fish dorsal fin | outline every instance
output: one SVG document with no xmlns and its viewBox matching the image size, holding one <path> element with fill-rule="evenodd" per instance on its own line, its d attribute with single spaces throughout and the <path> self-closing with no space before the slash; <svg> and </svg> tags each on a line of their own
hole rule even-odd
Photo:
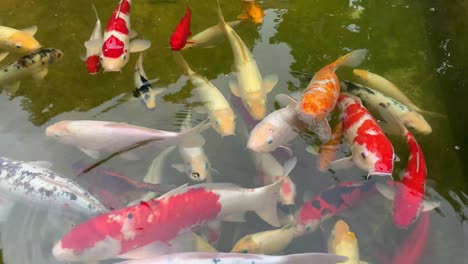
<svg viewBox="0 0 468 264">
<path fill-rule="evenodd" d="M 272 91 L 272 90 L 278 82 L 279 80 L 277 75 L 269 75 L 264 78 L 263 79 L 263 88 L 266 94 Z"/>
<path fill-rule="evenodd" d="M 38 27 L 35 25 L 32 26 L 27 28 L 21 29 L 21 31 L 31 36 L 33 36 L 37 33 Z"/>
<path fill-rule="evenodd" d="M 186 183 L 162 195 L 157 199 L 159 200 L 164 199 L 169 197 L 172 196 L 185 192 L 188 187 L 188 183 Z"/>
<path fill-rule="evenodd" d="M 297 103 L 297 101 L 293 98 L 292 97 L 285 94 L 277 94 L 275 97 L 275 99 L 279 104 L 281 107 L 285 107 L 289 105 L 291 105 L 295 106 Z"/>
</svg>

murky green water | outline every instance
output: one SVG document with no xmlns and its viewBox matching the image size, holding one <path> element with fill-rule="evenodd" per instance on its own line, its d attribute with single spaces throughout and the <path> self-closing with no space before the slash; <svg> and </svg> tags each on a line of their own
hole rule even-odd
<svg viewBox="0 0 468 264">
<path fill-rule="evenodd" d="M 448 118 L 428 118 L 434 130 L 431 135 L 417 137 L 424 150 L 433 197 L 441 199 L 441 207 L 431 213 L 431 226 L 427 246 L 421 263 L 463 263 L 466 258 L 466 240 L 468 229 L 466 223 L 467 204 L 465 167 L 467 143 L 464 104 L 466 100 L 466 62 L 453 55 L 461 54 L 457 47 L 466 46 L 466 38 L 453 39 L 457 32 L 440 34 L 452 25 L 445 21 L 451 13 L 445 5 L 436 3 L 432 6 L 403 0 L 373 1 L 266 0 L 258 4 L 265 10 L 264 24 L 258 26 L 246 22 L 236 30 L 252 52 L 263 75 L 277 74 L 280 80 L 272 94 L 304 89 L 307 83 L 289 72 L 296 71 L 312 73 L 352 49 L 365 48 L 370 49 L 370 55 L 361 67 L 385 76 L 402 88 L 408 96 L 425 109 L 447 115 Z M 0 147 L 2 156 L 20 160 L 47 160 L 53 162 L 53 169 L 65 175 L 73 175 L 71 165 L 78 160 L 93 161 L 75 148 L 46 139 L 44 132 L 46 127 L 58 121 L 68 119 L 89 119 L 115 121 L 168 130 L 178 130 L 181 121 L 177 114 L 186 111 L 186 101 L 190 96 L 191 86 L 174 61 L 169 46 L 169 37 L 185 10 L 185 1 L 135 0 L 132 7 L 132 27 L 143 37 L 152 41 L 152 46 L 145 54 L 144 67 L 149 78 L 161 78 L 155 86 L 167 88 L 163 95 L 157 99 L 158 107 L 153 113 L 148 111 L 136 100 L 123 100 L 133 89 L 133 69 L 137 56 L 133 56 L 121 73 L 106 73 L 95 76 L 88 75 L 79 55 L 86 53 L 82 42 L 88 39 L 95 22 L 95 16 L 88 1 L 31 1 L 1 0 L 0 5 L 0 24 L 20 29 L 35 24 L 40 28 L 36 36 L 43 46 L 59 48 L 66 54 L 62 61 L 50 67 L 48 76 L 42 81 L 25 80 L 15 97 L 0 94 Z M 391 203 L 381 198 L 373 198 L 369 203 L 350 211 L 344 216 L 355 230 L 360 242 L 362 259 L 379 264 L 378 255 L 382 252 L 391 253 L 402 241 L 409 230 L 397 230 L 391 225 Z M 256 173 L 253 164 L 244 153 L 245 139 L 240 135 L 221 139 L 211 130 L 205 136 L 208 140 L 206 150 L 213 165 L 220 173 L 214 180 L 218 182 L 229 181 L 253 187 L 252 175 Z M 229 98 L 228 80 L 233 79 L 232 70 L 233 59 L 230 44 L 226 41 L 212 49 L 189 50 L 183 54 L 194 70 L 208 78 Z M 305 152 L 303 140 L 296 140 L 292 145 L 301 162 L 291 176 L 299 183 L 300 194 L 305 189 L 316 193 L 337 182 L 329 173 L 320 173 L 315 170 L 315 157 Z M 198 32 L 217 23 L 215 0 L 205 1 L 191 1 L 192 15 L 192 32 Z M 105 165 L 139 179 L 144 175 L 147 167 L 160 149 L 141 160 L 132 162 L 114 158 Z M 295 241 L 286 252 L 323 251 L 329 228 L 322 235 L 320 231 Z M 240 234 L 268 228 L 258 224 L 229 225 L 219 250 L 229 250 L 232 245 L 232 234 L 240 226 Z M 232 20 L 242 11 L 238 0 L 224 0 L 222 6 L 226 20 Z M 117 1 L 101 0 L 94 3 L 105 25 Z M 364 174 L 357 169 L 336 175 L 342 180 L 359 179 Z M 167 165 L 168 181 L 181 183 L 186 179 Z M 400 140 L 392 138 L 402 160 L 406 159 L 406 145 Z M 341 78 L 353 78 L 348 68 L 337 72 Z M 268 108 L 273 111 L 273 97 L 270 93 Z M 397 171 L 404 170 L 405 161 L 397 165 Z M 34 237 L 28 244 L 39 243 Z M 168 164 L 178 159 L 174 154 Z M 10 55 L 2 64 L 15 58 Z M 238 124 L 243 122 L 239 115 Z"/>
</svg>

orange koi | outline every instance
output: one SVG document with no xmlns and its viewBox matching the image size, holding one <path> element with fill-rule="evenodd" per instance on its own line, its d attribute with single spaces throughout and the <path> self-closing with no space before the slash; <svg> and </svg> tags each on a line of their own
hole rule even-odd
<svg viewBox="0 0 468 264">
<path fill-rule="evenodd" d="M 319 170 L 322 171 L 326 171 L 327 168 L 330 163 L 335 160 L 337 152 L 341 143 L 342 133 L 343 135 L 343 129 L 342 122 L 339 122 L 333 129 L 331 139 L 320 147 L 318 163 L 317 165 Z"/>
<path fill-rule="evenodd" d="M 255 1 L 241 1 L 241 6 L 242 4 L 243 11 L 238 17 L 238 19 L 247 19 L 255 23 L 256 24 L 261 24 L 263 21 L 264 12 L 258 5 Z"/>
</svg>

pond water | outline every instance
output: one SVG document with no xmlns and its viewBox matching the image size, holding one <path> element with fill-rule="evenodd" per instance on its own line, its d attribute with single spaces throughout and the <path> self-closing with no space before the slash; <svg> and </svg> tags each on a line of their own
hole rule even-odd
<svg viewBox="0 0 468 264">
<path fill-rule="evenodd" d="M 360 0 L 339 1 L 299 0 L 265 0 L 257 3 L 266 12 L 262 24 L 243 23 L 235 29 L 255 57 L 262 76 L 277 74 L 279 81 L 268 97 L 268 112 L 275 110 L 274 95 L 281 93 L 291 94 L 307 87 L 308 79 L 296 72 L 311 74 L 350 51 L 361 48 L 369 49 L 369 56 L 360 67 L 384 76 L 396 84 L 415 102 L 424 109 L 439 113 L 447 117 L 426 117 L 434 130 L 429 136 L 415 135 L 423 149 L 428 171 L 427 195 L 441 202 L 440 208 L 429 212 L 430 222 L 426 246 L 418 263 L 466 263 L 468 228 L 466 222 L 467 205 L 466 168 L 466 116 L 462 118 L 466 96 L 466 69 L 460 66 L 456 48 L 462 44 L 451 36 L 436 33 L 446 29 L 442 26 L 434 26 L 434 19 L 444 19 L 450 15 L 444 4 L 429 5 L 407 0 L 372 1 Z M 160 78 L 153 86 L 165 89 L 157 98 L 155 111 L 148 111 L 137 99 L 131 98 L 133 88 L 133 69 L 138 57 L 134 53 L 122 71 L 89 75 L 80 56 L 86 52 L 82 42 L 87 41 L 96 21 L 90 1 L 62 1 L 2 0 L 0 4 L 0 25 L 18 28 L 38 25 L 36 37 L 44 47 L 53 47 L 64 51 L 63 59 L 50 66 L 48 75 L 41 81 L 26 79 L 13 97 L 4 91 L 0 95 L 0 156 L 23 161 L 45 160 L 53 163 L 52 170 L 67 176 L 90 190 L 95 183 L 97 174 L 77 176 L 76 162 L 92 165 L 95 161 L 73 146 L 62 144 L 45 136 L 45 128 L 61 120 L 105 120 L 177 132 L 189 108 L 192 85 L 176 63 L 169 45 L 169 37 L 185 11 L 185 1 L 134 0 L 131 13 L 132 26 L 139 36 L 152 41 L 152 47 L 144 52 L 144 67 L 149 79 Z M 83 220 L 82 216 L 61 216 L 26 204 L 17 204 L 2 229 L 2 246 L 9 263 L 53 263 L 52 245 L 69 230 L 70 226 Z M 398 229 L 392 223 L 392 203 L 379 195 L 370 198 L 336 218 L 345 219 L 360 240 L 361 260 L 384 264 L 382 255 L 393 256 L 414 228 Z M 236 183 L 244 187 L 254 187 L 257 171 L 245 147 L 246 139 L 242 132 L 244 121 L 238 111 L 236 136 L 221 137 L 212 129 L 202 132 L 206 140 L 205 151 L 214 169 L 213 181 Z M 317 157 L 305 151 L 307 142 L 299 138 L 292 142 L 292 148 L 299 161 L 290 176 L 298 187 L 297 206 L 301 205 L 304 192 L 314 195 L 339 182 L 362 179 L 367 174 L 356 168 L 336 172 L 319 172 L 316 168 Z M 187 50 L 182 53 L 193 70 L 209 79 L 227 98 L 231 98 L 228 82 L 234 79 L 232 50 L 227 40 L 212 48 Z M 141 181 L 151 163 L 162 149 L 145 149 L 139 160 L 131 161 L 115 157 L 101 165 Z M 247 234 L 272 228 L 255 216 L 248 214 L 246 223 L 226 223 L 218 247 L 219 251 L 230 251 L 235 240 Z M 284 253 L 324 252 L 334 219 L 323 224 L 322 228 L 312 234 L 296 239 Z M 204 1 L 189 1 L 192 12 L 192 32 L 196 33 L 218 23 L 216 0 Z M 163 183 L 183 184 L 188 178 L 172 168 L 171 164 L 182 162 L 177 152 L 172 152 L 164 164 Z M 390 137 L 402 162 L 396 163 L 395 175 L 404 170 L 408 156 L 406 143 L 398 137 Z M 227 21 L 234 20 L 242 10 L 238 0 L 222 0 L 222 10 Z M 94 3 L 104 25 L 118 2 L 113 0 L 101 0 Z M 340 78 L 356 81 L 349 68 L 342 68 L 337 73 Z M 193 113 L 193 125 L 205 119 L 205 114 Z M 16 60 L 11 54 L 1 64 Z M 119 188 L 116 182 L 103 183 Z"/>
</svg>

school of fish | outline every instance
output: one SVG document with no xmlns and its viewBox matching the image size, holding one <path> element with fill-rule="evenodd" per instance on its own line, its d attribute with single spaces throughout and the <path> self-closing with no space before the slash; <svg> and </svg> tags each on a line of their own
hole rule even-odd
<svg viewBox="0 0 468 264">
<path fill-rule="evenodd" d="M 288 247 L 296 240 L 323 229 L 323 224 L 379 196 L 392 200 L 391 215 L 395 228 L 412 230 L 392 257 L 381 254 L 380 262 L 418 264 L 425 249 L 430 222 L 428 213 L 441 204 L 426 197 L 427 168 L 422 147 L 413 133 L 428 135 L 434 130 L 423 115 L 435 115 L 418 107 L 393 83 L 381 76 L 364 70 L 353 69 L 353 73 L 362 84 L 342 79 L 336 71 L 342 67 L 354 68 L 365 63 L 370 51 L 364 48 L 345 53 L 316 71 L 303 91 L 293 94 L 271 93 L 279 81 L 278 75 L 263 75 L 251 50 L 234 29 L 247 23 L 262 24 L 265 13 L 255 0 L 241 0 L 239 20 L 226 23 L 222 11 L 225 1 L 212 1 L 217 13 L 217 24 L 192 36 L 191 19 L 198 14 L 190 8 L 190 1 L 185 3 L 185 13 L 167 40 L 175 61 L 192 86 L 188 109 L 179 131 L 171 131 L 119 122 L 100 120 L 62 120 L 45 127 L 45 136 L 57 143 L 73 146 L 86 156 L 99 161 L 93 165 L 78 161 L 72 166 L 78 177 L 84 177 L 85 185 L 48 169 L 52 165 L 43 161 L 29 162 L 0 157 L 0 223 L 5 223 L 16 204 L 28 204 L 58 212 L 83 214 L 87 219 L 67 229 L 48 251 L 58 261 L 88 263 L 107 261 L 114 263 L 313 263 L 362 263 L 357 236 L 346 222 L 339 219 L 328 235 L 328 252 L 289 254 Z M 159 111 L 157 102 L 167 89 L 151 87 L 159 80 L 148 78 L 143 67 L 143 52 L 152 46 L 151 40 L 133 39 L 137 35 L 130 25 L 132 0 L 119 0 L 114 8 L 103 31 L 98 12 L 93 4 L 96 22 L 89 39 L 84 41 L 83 70 L 99 79 L 100 72 L 123 72 L 131 54 L 140 52 L 133 74 L 134 86 L 130 93 L 148 110 Z M 63 57 L 62 51 L 54 48 L 43 48 L 34 37 L 37 26 L 19 30 L 0 25 L 0 62 L 11 53 L 20 53 L 21 58 L 0 67 L 0 86 L 10 94 L 18 92 L 22 79 L 30 77 L 40 81 L 47 75 L 49 67 Z M 211 161 L 206 145 L 214 139 L 203 136 L 209 130 L 214 130 L 221 139 L 240 136 L 245 142 L 244 149 L 258 175 L 250 175 L 257 183 L 256 188 L 245 188 L 232 183 L 217 182 L 224 171 Z M 232 49 L 235 78 L 225 85 L 216 85 L 208 78 L 194 71 L 184 56 L 201 48 L 215 48 L 225 39 Z M 314 160 L 318 173 L 338 177 L 354 165 L 365 172 L 365 179 L 343 180 L 300 201 L 299 195 L 307 186 L 296 186 L 295 165 Z M 216 244 L 224 230 L 224 222 L 244 222 L 252 219 L 247 212 L 254 212 L 259 220 L 271 228 L 236 238 L 229 253 L 217 252 Z M 120 156 L 122 162 L 139 162 L 148 155 L 145 149 L 158 152 L 144 177 L 122 174 L 100 165 L 115 156 Z M 401 180 L 394 175 L 395 163 L 400 161 L 394 147 L 394 135 L 398 135 L 408 146 L 409 158 Z M 177 187 L 165 183 L 162 167 L 169 164 L 174 174 L 182 174 L 186 183 Z M 297 158 L 297 153 L 303 150 L 313 153 L 305 161 Z M 280 105 L 277 110 L 269 112 L 269 106 L 275 101 Z M 168 164 L 169 157 L 175 155 L 181 162 Z M 205 117 L 200 121 L 193 121 L 194 112 Z M 303 141 L 303 137 L 312 137 L 312 143 Z M 108 182 L 115 182 L 120 188 L 115 188 Z"/>
</svg>

